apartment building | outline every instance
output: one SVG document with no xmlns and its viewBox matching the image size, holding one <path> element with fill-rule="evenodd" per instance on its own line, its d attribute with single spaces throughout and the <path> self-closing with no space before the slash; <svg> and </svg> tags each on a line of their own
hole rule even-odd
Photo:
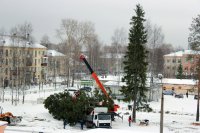
<svg viewBox="0 0 200 133">
<path fill-rule="evenodd" d="M 45 82 L 47 73 L 47 59 L 46 52 L 47 48 L 41 45 L 36 43 L 32 44 L 18 38 L 1 38 L 0 43 L 0 77 L 1 75 L 0 82 L 1 86 L 4 86 L 6 80 L 10 86 L 14 86 L 18 85 L 35 83 L 44 82 Z"/>
<path fill-rule="evenodd" d="M 48 77 L 62 76 L 66 74 L 67 70 L 66 63 L 66 55 L 63 54 L 57 51 L 53 50 L 47 50 L 48 62 Z"/>
<path fill-rule="evenodd" d="M 177 73 L 177 70 L 180 64 L 182 64 L 183 72 L 184 70 L 184 75 L 189 77 L 193 76 L 195 71 L 194 70 L 195 62 L 196 58 L 199 54 L 194 51 L 190 50 L 182 50 L 184 51 L 180 51 L 165 55 L 164 56 L 164 77 L 167 78 L 175 78 Z"/>
</svg>

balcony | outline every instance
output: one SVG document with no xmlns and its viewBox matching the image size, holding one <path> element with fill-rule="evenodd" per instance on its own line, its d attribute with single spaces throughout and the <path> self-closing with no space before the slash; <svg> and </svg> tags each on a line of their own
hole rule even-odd
<svg viewBox="0 0 200 133">
<path fill-rule="evenodd" d="M 47 63 L 41 63 L 41 66 L 47 66 Z"/>
</svg>

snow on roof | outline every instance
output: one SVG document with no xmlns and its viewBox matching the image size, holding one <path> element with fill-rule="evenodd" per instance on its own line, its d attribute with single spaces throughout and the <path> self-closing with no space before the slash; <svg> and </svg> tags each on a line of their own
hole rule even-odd
<svg viewBox="0 0 200 133">
<path fill-rule="evenodd" d="M 122 81 L 121 77 L 122 79 L 122 74 L 119 78 L 119 76 L 107 75 L 109 76 L 103 77 L 103 76 L 98 79 L 102 81 L 108 81 L 104 83 L 104 85 L 109 86 L 122 86 L 120 87 L 125 86 L 126 86 L 126 83 L 124 82 L 120 82 Z M 150 87 L 150 78 L 147 78 L 146 87 Z M 120 77 L 120 81 L 119 79 Z"/>
<path fill-rule="evenodd" d="M 121 59 L 124 58 L 125 54 L 120 53 L 116 54 L 115 52 L 115 54 L 107 53 L 103 55 L 102 54 L 101 58 L 107 58 L 108 59 L 114 57 L 112 58 L 117 58 Z"/>
<path fill-rule="evenodd" d="M 118 76 L 112 75 L 106 75 L 102 76 L 98 76 L 99 80 L 104 81 L 117 81 L 121 80 L 122 76 L 123 75 Z"/>
<path fill-rule="evenodd" d="M 9 47 L 21 47 L 36 48 L 46 48 L 46 47 L 38 43 L 30 43 L 23 40 L 17 39 L 15 41 L 10 39 L 11 38 L 1 38 L 0 41 L 0 46 Z"/>
<path fill-rule="evenodd" d="M 30 47 L 33 48 L 46 48 L 46 47 L 38 43 L 33 43 L 35 44 L 30 44 Z"/>
<path fill-rule="evenodd" d="M 172 53 L 165 55 L 163 56 L 182 56 L 186 54 L 196 54 L 198 52 L 191 50 L 184 50 L 180 51 Z M 198 54 L 200 54 L 199 51 Z"/>
<path fill-rule="evenodd" d="M 106 86 L 119 86 L 117 85 L 121 86 L 119 87 L 126 86 L 126 83 L 124 82 L 110 81 L 106 82 L 103 84 Z"/>
<path fill-rule="evenodd" d="M 0 41 L 0 46 L 11 47 L 30 47 L 29 43 L 28 43 L 24 41 L 18 40 L 20 39 L 14 40 L 16 41 L 9 39 L 11 38 L 1 38 Z"/>
<path fill-rule="evenodd" d="M 164 78 L 162 81 L 162 83 L 167 84 L 173 84 L 186 85 L 196 85 L 197 81 L 192 79 L 172 79 Z"/>
<path fill-rule="evenodd" d="M 47 55 L 50 56 L 65 56 L 65 55 L 55 50 L 47 50 Z"/>
<path fill-rule="evenodd" d="M 174 79 L 164 78 L 162 81 L 162 83 L 166 84 L 170 84 L 185 85 L 196 85 L 197 81 L 192 79 Z M 109 86 L 124 86 L 127 84 L 124 82 L 118 82 L 119 80 L 118 76 L 108 75 L 109 76 L 104 77 L 106 76 L 99 77 L 99 80 L 104 81 L 108 81 L 104 83 L 104 85 Z M 146 87 L 150 87 L 150 82 L 151 82 L 150 78 L 147 78 L 146 85 Z M 154 82 L 159 82 L 160 84 L 160 80 L 156 79 L 154 79 Z M 121 77 L 122 79 L 122 76 Z"/>
</svg>

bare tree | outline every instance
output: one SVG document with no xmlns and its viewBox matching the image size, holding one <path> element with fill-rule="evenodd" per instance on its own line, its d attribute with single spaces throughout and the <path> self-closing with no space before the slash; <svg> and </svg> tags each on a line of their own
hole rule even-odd
<svg viewBox="0 0 200 133">
<path fill-rule="evenodd" d="M 162 32 L 162 31 L 161 27 L 157 26 L 158 25 L 153 25 L 153 27 L 150 21 L 147 21 L 146 26 L 145 26 L 147 30 L 148 34 L 147 39 L 148 37 L 148 43 L 147 41 L 148 46 L 147 44 L 149 51 L 149 70 L 153 75 L 157 75 L 160 72 L 159 67 L 158 65 L 157 65 L 159 61 L 157 60 L 161 57 L 158 56 L 161 54 L 157 53 L 161 51 L 157 50 L 161 48 L 159 47 L 163 45 L 164 35 Z"/>
<path fill-rule="evenodd" d="M 40 41 L 41 45 L 42 45 L 48 48 L 49 50 L 50 48 L 50 43 L 51 43 L 48 35 L 45 34 L 41 39 Z"/>
<path fill-rule="evenodd" d="M 0 41 L 1 41 L 0 43 L 2 44 L 0 50 L 0 77 L 1 75 L 0 81 L 0 85 L 2 88 L 2 92 L 0 88 L 0 101 L 2 100 L 3 103 L 4 101 L 4 96 L 5 92 L 4 94 L 5 86 L 5 82 L 4 84 L 5 80 L 7 80 L 4 74 L 5 66 L 4 68 L 5 63 L 5 59 L 4 55 L 5 57 L 4 48 L 4 43 L 3 41 L 6 34 L 6 30 L 2 27 L 0 30 Z"/>
<path fill-rule="evenodd" d="M 28 86 L 26 85 L 30 85 L 30 81 L 27 81 L 27 79 L 32 79 L 30 78 L 30 74 L 28 75 L 26 74 L 30 71 L 28 67 L 27 66 L 27 61 L 33 60 L 31 59 L 27 60 L 28 54 L 28 48 L 27 46 L 31 43 L 29 42 L 34 42 L 34 38 L 32 35 L 33 28 L 32 27 L 31 23 L 24 22 L 26 23 L 22 24 L 21 24 L 11 28 L 10 33 L 11 37 L 10 35 L 14 48 L 13 46 L 12 54 L 13 58 L 11 73 L 12 87 L 12 95 L 13 93 L 13 87 L 15 88 L 16 92 L 15 102 L 18 101 L 19 101 L 19 97 L 20 87 L 23 95 L 22 98 L 22 103 L 24 103 L 25 99 L 25 88 Z M 13 94 L 12 96 L 12 105 L 13 103 Z M 17 104 L 16 102 L 15 104 Z"/>
<path fill-rule="evenodd" d="M 111 51 L 112 55 L 112 60 L 117 62 L 115 62 L 116 70 L 117 74 L 119 74 L 119 71 L 122 70 L 122 65 L 121 67 L 122 62 L 121 58 L 123 50 L 122 51 L 123 45 L 124 47 L 127 43 L 128 35 L 127 31 L 123 28 L 118 28 L 117 30 L 116 28 L 112 37 L 112 43 L 111 45 L 113 49 L 113 51 Z"/>
<path fill-rule="evenodd" d="M 61 46 L 63 51 L 62 51 L 67 57 L 67 63 L 66 63 L 68 79 L 67 80 L 69 84 L 70 78 L 69 80 L 70 75 L 72 75 L 72 87 L 74 84 L 74 78 L 77 66 L 79 59 L 80 52 L 87 36 L 88 34 L 87 29 L 88 29 L 86 24 L 82 22 L 78 22 L 77 20 L 71 19 L 63 19 L 61 22 L 60 28 L 57 31 L 57 36 L 60 38 L 62 46 L 61 44 Z M 70 74 L 71 72 L 72 74 Z"/>
</svg>

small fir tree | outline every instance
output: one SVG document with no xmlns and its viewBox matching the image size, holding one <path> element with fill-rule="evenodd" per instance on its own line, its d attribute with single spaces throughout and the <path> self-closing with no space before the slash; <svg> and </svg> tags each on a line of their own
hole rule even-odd
<svg viewBox="0 0 200 133">
<path fill-rule="evenodd" d="M 176 78 L 179 79 L 183 79 L 184 77 L 183 70 L 181 62 L 178 67 L 177 72 Z"/>
<path fill-rule="evenodd" d="M 147 59 L 147 51 L 145 45 L 147 41 L 147 31 L 145 30 L 144 23 L 145 21 L 144 16 L 145 12 L 144 12 L 142 7 L 139 3 L 136 7 L 135 11 L 136 15 L 131 18 L 131 22 L 130 23 L 131 27 L 129 31 L 129 42 L 125 56 L 124 67 L 124 72 L 125 74 L 122 81 L 126 82 L 126 86 L 122 87 L 121 93 L 122 92 L 126 96 L 125 100 L 129 101 L 133 101 L 133 109 L 132 114 L 133 122 L 137 121 L 136 120 L 136 107 L 141 106 L 143 106 L 143 103 L 146 102 L 146 97 L 145 92 L 147 91 L 146 84 L 146 80 L 147 64 L 148 66 Z"/>
</svg>

